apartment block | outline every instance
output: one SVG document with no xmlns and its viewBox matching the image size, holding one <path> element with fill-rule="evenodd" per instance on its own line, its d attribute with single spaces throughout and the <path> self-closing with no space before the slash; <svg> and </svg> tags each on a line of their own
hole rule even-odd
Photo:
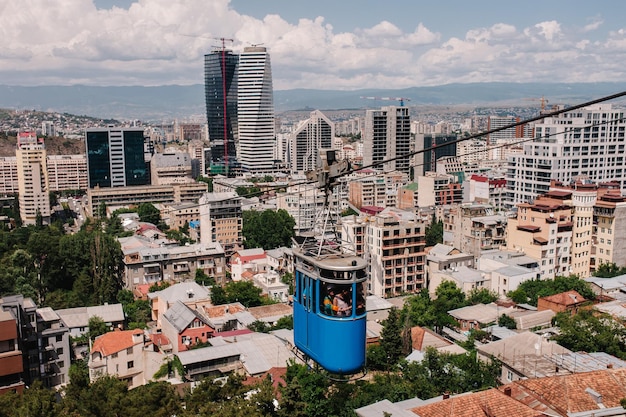
<svg viewBox="0 0 626 417">
<path fill-rule="evenodd" d="M 16 153 L 17 165 L 19 201 L 20 216 L 24 225 L 34 225 L 40 217 L 44 223 L 49 223 L 51 212 L 49 194 L 50 189 L 49 186 L 47 164 L 47 156 L 43 138 L 37 138 L 36 134 L 31 132 L 18 132 Z"/>
<path fill-rule="evenodd" d="M 495 214 L 492 206 L 484 204 L 470 203 L 452 205 L 443 220 L 444 226 L 444 243 L 448 244 L 464 252 L 469 253 L 476 257 L 480 256 L 482 252 L 494 249 L 500 249 L 506 245 L 506 239 L 507 217 L 503 215 Z"/>
<path fill-rule="evenodd" d="M 49 186 L 51 191 L 78 190 L 86 190 L 88 187 L 87 160 L 85 155 L 48 155 L 47 162 Z"/>
<path fill-rule="evenodd" d="M 522 251 L 539 262 L 541 279 L 552 279 L 556 276 L 568 276 L 571 272 L 571 252 L 573 224 L 573 208 L 571 202 L 571 192 L 554 190 L 537 197 L 533 203 L 526 203 L 518 204 L 517 216 L 508 219 L 507 230 L 507 249 L 512 250 L 518 250 Z"/>
<path fill-rule="evenodd" d="M 216 242 L 220 244 L 224 249 L 226 257 L 230 257 L 235 251 L 243 246 L 243 237 L 242 230 L 243 226 L 242 213 L 242 202 L 235 192 L 226 192 L 224 193 L 205 193 L 199 201 L 200 209 L 200 242 L 205 245 Z"/>
<path fill-rule="evenodd" d="M 368 285 L 370 294 L 382 297 L 391 297 L 409 293 L 416 293 L 426 286 L 424 266 L 425 266 L 425 248 L 424 226 L 421 222 L 401 219 L 396 216 L 381 213 L 373 218 L 367 225 L 367 243 L 365 249 L 365 257 L 369 263 L 370 279 Z"/>
<path fill-rule="evenodd" d="M 24 369 L 23 365 L 22 352 L 20 348 L 18 334 L 18 323 L 16 319 L 10 312 L 6 311 L 0 310 L 0 395 L 9 392 L 22 393 L 26 384 L 22 375 Z"/>
</svg>

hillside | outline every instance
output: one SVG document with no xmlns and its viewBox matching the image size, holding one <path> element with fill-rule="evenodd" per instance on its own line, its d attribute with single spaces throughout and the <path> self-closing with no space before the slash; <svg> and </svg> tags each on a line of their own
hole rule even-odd
<svg viewBox="0 0 626 417">
<path fill-rule="evenodd" d="M 46 150 L 49 155 L 64 155 L 85 154 L 85 145 L 83 140 L 79 139 L 68 139 L 60 137 L 50 137 L 45 139 Z M 0 157 L 8 157 L 15 156 L 16 143 L 17 141 L 16 137 L 12 136 L 7 137 L 3 135 L 0 135 Z"/>
</svg>

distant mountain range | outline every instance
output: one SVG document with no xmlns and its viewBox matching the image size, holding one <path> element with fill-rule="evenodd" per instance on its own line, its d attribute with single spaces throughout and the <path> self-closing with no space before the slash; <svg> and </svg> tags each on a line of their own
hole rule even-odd
<svg viewBox="0 0 626 417">
<path fill-rule="evenodd" d="M 534 104 L 527 99 L 546 98 L 550 103 L 575 104 L 620 92 L 626 89 L 626 83 L 599 83 L 487 83 L 451 84 L 432 87 L 416 87 L 400 89 L 323 90 L 303 89 L 274 91 L 275 108 L 277 112 L 311 109 L 329 110 L 369 108 L 395 104 L 393 101 L 367 100 L 361 97 L 401 97 L 409 99 L 405 104 L 410 106 L 433 105 L 437 106 L 472 105 L 507 106 L 511 105 L 528 106 Z M 126 87 L 60 86 L 45 86 L 29 87 L 0 85 L 0 108 L 39 110 L 124 120 L 137 119 L 148 121 L 179 119 L 194 116 L 204 117 L 204 86 L 199 84 L 187 86 L 176 85 L 147 87 L 135 86 Z"/>
</svg>

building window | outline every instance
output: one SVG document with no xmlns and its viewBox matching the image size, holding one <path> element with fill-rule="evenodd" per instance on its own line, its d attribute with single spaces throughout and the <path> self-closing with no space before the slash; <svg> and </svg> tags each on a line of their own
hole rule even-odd
<svg viewBox="0 0 626 417">
<path fill-rule="evenodd" d="M 131 369 L 134 368 L 134 361 L 128 361 L 127 364 L 127 369 Z"/>
<path fill-rule="evenodd" d="M 57 335 L 56 338 L 56 342 L 61 342 L 62 340 L 62 335 Z"/>
<path fill-rule="evenodd" d="M 58 364 L 59 368 L 62 368 L 60 369 L 64 368 L 64 361 L 59 361 Z"/>
<path fill-rule="evenodd" d="M 113 353 L 111 356 L 112 359 L 114 359 L 118 357 L 118 353 L 116 352 L 117 353 Z"/>
<path fill-rule="evenodd" d="M 128 355 L 133 354 L 133 347 L 128 347 L 130 348 L 127 348 L 126 352 Z"/>
<path fill-rule="evenodd" d="M 507 370 L 507 380 L 510 381 L 508 382 L 513 381 L 513 372 L 509 370 Z"/>
<path fill-rule="evenodd" d="M 57 348 L 56 351 L 57 355 L 62 355 L 63 353 L 63 348 L 61 347 Z"/>
</svg>

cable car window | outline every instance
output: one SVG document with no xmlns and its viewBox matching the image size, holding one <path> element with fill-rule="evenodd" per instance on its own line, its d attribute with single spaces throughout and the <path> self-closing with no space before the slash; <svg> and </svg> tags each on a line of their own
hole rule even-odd
<svg viewBox="0 0 626 417">
<path fill-rule="evenodd" d="M 366 277 L 366 270 L 364 269 L 360 269 L 356 271 L 356 275 L 357 279 Z"/>
<path fill-rule="evenodd" d="M 333 299 L 333 309 L 335 316 L 340 317 L 350 317 L 352 314 L 352 289 L 350 284 L 345 285 L 336 285 L 336 291 L 335 295 Z"/>
<path fill-rule="evenodd" d="M 320 269 L 320 276 L 323 278 L 332 279 L 336 278 L 335 277 L 332 271 L 325 269 Z"/>
<path fill-rule="evenodd" d="M 356 287 L 357 291 L 356 292 L 356 316 L 360 316 L 366 313 L 366 286 L 364 281 L 363 283 L 357 284 Z"/>
</svg>

